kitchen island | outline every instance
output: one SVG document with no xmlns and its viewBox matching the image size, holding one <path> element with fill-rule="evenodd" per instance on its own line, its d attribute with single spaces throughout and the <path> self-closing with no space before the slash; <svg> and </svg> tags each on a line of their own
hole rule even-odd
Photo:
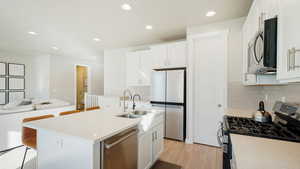
<svg viewBox="0 0 300 169">
<path fill-rule="evenodd" d="M 121 110 L 116 109 L 114 110 L 98 110 L 78 113 L 73 115 L 65 116 L 26 123 L 23 125 L 26 127 L 32 128 L 37 130 L 37 151 L 38 155 L 37 166 L 38 169 L 63 169 L 67 168 L 78 169 L 101 169 L 103 157 L 103 141 L 131 128 L 139 128 L 141 133 L 146 132 L 151 125 L 154 117 L 162 113 L 154 111 L 140 118 L 134 118 L 134 119 L 119 117 L 118 115 L 122 114 Z"/>
</svg>

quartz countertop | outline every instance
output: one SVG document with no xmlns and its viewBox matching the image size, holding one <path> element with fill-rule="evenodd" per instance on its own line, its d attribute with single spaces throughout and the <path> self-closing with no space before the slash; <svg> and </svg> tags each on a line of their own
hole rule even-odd
<svg viewBox="0 0 300 169">
<path fill-rule="evenodd" d="M 300 169 L 300 159 L 299 161 L 300 153 L 300 143 L 276 140 L 257 137 L 248 136 L 233 134 L 231 134 L 231 138 L 236 164 L 236 169 Z"/>
<path fill-rule="evenodd" d="M 300 169 L 300 159 L 299 161 L 300 153 L 300 143 L 270 139 L 258 137 L 249 136 L 234 134 L 230 134 L 231 139 L 233 148 L 234 159 L 237 169 Z M 252 112 L 255 112 L 255 110 L 243 110 L 231 109 L 227 111 L 226 115 L 252 118 Z"/>
<path fill-rule="evenodd" d="M 33 128 L 39 130 L 45 130 L 57 132 L 66 135 L 78 137 L 96 142 L 102 141 L 129 128 L 136 126 L 146 117 L 140 118 L 132 119 L 117 117 L 117 115 L 124 114 L 121 109 L 100 109 L 102 110 L 97 110 L 85 112 L 81 112 L 76 114 L 40 120 L 32 122 L 24 123 L 25 127 Z"/>
</svg>

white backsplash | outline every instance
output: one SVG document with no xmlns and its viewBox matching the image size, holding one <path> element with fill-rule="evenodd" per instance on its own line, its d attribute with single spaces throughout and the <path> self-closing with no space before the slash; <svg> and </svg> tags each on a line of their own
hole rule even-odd
<svg viewBox="0 0 300 169">
<path fill-rule="evenodd" d="M 230 82 L 228 85 L 228 108 L 233 109 L 237 109 L 254 110 L 258 109 L 258 105 L 259 101 L 264 101 L 265 103 L 265 109 L 268 111 L 272 111 L 273 105 L 274 105 L 276 101 L 295 102 L 300 102 L 300 84 L 293 84 L 282 86 L 244 86 L 239 82 Z"/>
<path fill-rule="evenodd" d="M 229 82 L 228 85 L 228 108 L 231 109 L 235 109 L 256 110 L 258 107 L 258 102 L 265 98 L 264 97 L 262 94 L 262 92 L 263 88 L 258 86 L 245 86 L 241 83 L 243 82 L 239 82 L 235 81 L 237 82 Z"/>
<path fill-rule="evenodd" d="M 265 98 L 266 109 L 269 111 L 271 111 L 275 101 L 281 101 L 292 102 L 296 102 L 300 103 L 300 84 L 289 84 L 291 85 L 281 86 L 269 86 L 263 87 L 262 94 L 266 99 Z"/>
<path fill-rule="evenodd" d="M 136 87 L 131 87 L 129 88 L 133 95 L 135 94 L 139 94 L 142 98 L 142 102 L 143 101 L 147 102 L 150 101 L 151 91 L 151 87 L 149 86 L 134 86 Z"/>
</svg>

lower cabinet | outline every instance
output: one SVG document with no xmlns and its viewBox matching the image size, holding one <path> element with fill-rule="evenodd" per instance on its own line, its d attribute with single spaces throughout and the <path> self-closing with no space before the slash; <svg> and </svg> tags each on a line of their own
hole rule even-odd
<svg viewBox="0 0 300 169">
<path fill-rule="evenodd" d="M 149 169 L 156 161 L 159 157 L 160 155 L 163 151 L 163 123 L 161 123 L 139 136 L 138 156 L 138 169 Z"/>
<path fill-rule="evenodd" d="M 153 141 L 152 150 L 153 150 L 152 154 L 152 158 L 154 162 L 158 159 L 161 154 L 163 150 L 163 132 L 164 134 L 163 129 L 164 129 L 163 124 L 161 124 L 159 125 L 155 127 L 154 126 L 153 133 Z"/>
</svg>

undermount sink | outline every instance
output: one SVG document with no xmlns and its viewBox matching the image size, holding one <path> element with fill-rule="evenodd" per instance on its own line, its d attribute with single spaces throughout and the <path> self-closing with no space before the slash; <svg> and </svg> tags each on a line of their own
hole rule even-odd
<svg viewBox="0 0 300 169">
<path fill-rule="evenodd" d="M 137 111 L 133 111 L 132 114 L 136 115 L 141 116 L 148 114 L 148 112 L 146 111 L 141 111 L 135 110 Z"/>
<path fill-rule="evenodd" d="M 134 111 L 126 114 L 118 115 L 118 117 L 128 118 L 132 118 L 132 119 L 136 118 L 140 118 L 140 117 L 148 114 L 148 112 L 146 111 Z"/>
</svg>

